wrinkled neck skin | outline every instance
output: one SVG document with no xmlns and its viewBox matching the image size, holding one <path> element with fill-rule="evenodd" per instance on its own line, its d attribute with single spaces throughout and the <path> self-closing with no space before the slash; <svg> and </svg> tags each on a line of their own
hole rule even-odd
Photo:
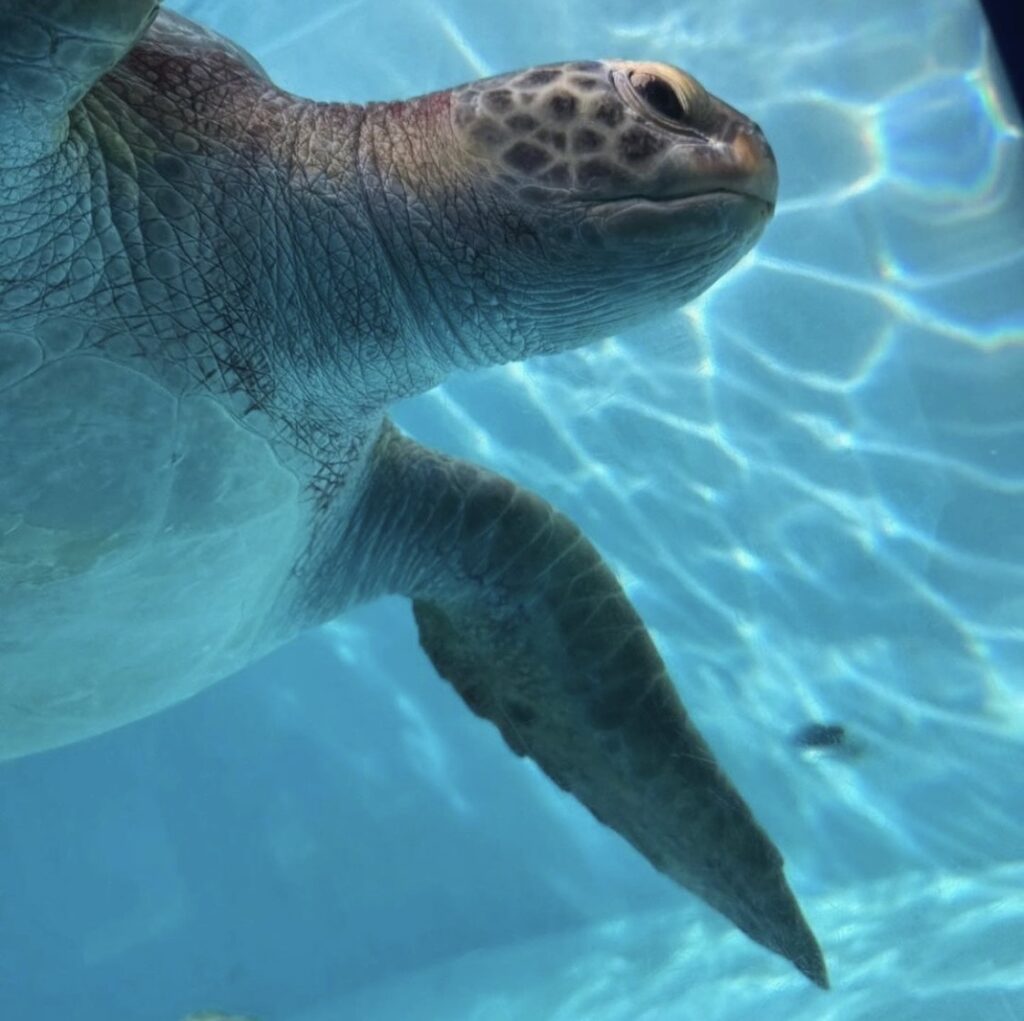
<svg viewBox="0 0 1024 1021">
<path fill-rule="evenodd" d="M 340 338 L 358 337 L 366 369 L 379 377 L 381 401 L 422 392 L 440 383 L 451 371 L 505 363 L 544 350 L 543 339 L 516 296 L 531 289 L 522 268 L 533 259 L 539 265 L 543 246 L 528 220 L 528 210 L 512 212 L 488 182 L 471 173 L 460 158 L 450 124 L 450 93 L 440 92 L 402 103 L 372 104 L 365 108 L 315 104 L 308 113 L 323 153 L 351 152 L 352 125 L 358 117 L 356 162 L 325 176 L 321 198 L 329 215 L 314 228 L 315 251 L 349 245 L 352 195 L 361 195 L 364 223 L 376 245 L 372 253 L 349 250 L 349 262 L 327 261 L 331 294 L 324 312 Z M 352 320 L 367 293 L 382 292 L 389 307 L 383 321 Z M 300 193 L 295 200 L 303 206 L 311 197 Z"/>
<path fill-rule="evenodd" d="M 10 143 L 0 158 L 0 267 L 23 287 L 0 289 L 0 327 L 31 334 L 60 322 L 64 349 L 97 344 L 111 357 L 151 371 L 174 389 L 204 388 L 236 396 L 240 412 L 255 406 L 291 421 L 319 418 L 365 423 L 394 399 L 429 390 L 456 368 L 506 361 L 523 353 L 505 348 L 506 323 L 495 329 L 505 284 L 475 254 L 474 238 L 483 246 L 489 226 L 473 205 L 435 205 L 439 178 L 455 192 L 459 183 L 437 162 L 450 130 L 446 93 L 405 104 L 363 106 L 312 102 L 286 94 L 256 75 L 239 76 L 236 63 L 182 58 L 142 44 L 74 109 L 56 149 L 40 152 Z M 53 210 L 52 181 L 73 181 L 74 210 Z M 69 240 L 82 258 L 69 265 L 59 247 Z M 73 288 L 59 281 L 59 274 L 82 271 Z M 77 338 L 66 334 L 68 319 L 84 323 Z M 170 103 L 164 96 L 177 91 L 186 95 Z"/>
<path fill-rule="evenodd" d="M 516 294 L 530 288 L 518 267 L 542 248 L 523 216 L 510 215 L 454 157 L 448 93 L 444 91 L 403 103 L 356 105 L 310 102 L 282 94 L 270 102 L 262 95 L 260 119 L 276 121 L 264 135 L 273 170 L 264 180 L 285 179 L 282 193 L 268 200 L 285 205 L 276 217 L 278 261 L 267 268 L 275 287 L 292 291 L 280 307 L 303 320 L 295 326 L 280 322 L 274 342 L 303 393 L 358 404 L 358 414 L 437 386 L 452 370 L 499 364 L 545 349 L 528 315 L 518 310 Z"/>
<path fill-rule="evenodd" d="M 513 201 L 484 173 L 468 162 L 453 134 L 450 111 L 451 92 L 439 92 L 403 103 L 369 105 L 361 137 L 361 168 L 368 201 L 381 242 L 424 339 L 424 353 L 442 375 L 454 368 L 472 368 L 509 362 L 544 350 L 535 315 L 523 307 L 522 296 L 534 294 L 531 266 L 540 271 L 545 255 L 540 232 L 532 222 L 529 208 Z"/>
</svg>

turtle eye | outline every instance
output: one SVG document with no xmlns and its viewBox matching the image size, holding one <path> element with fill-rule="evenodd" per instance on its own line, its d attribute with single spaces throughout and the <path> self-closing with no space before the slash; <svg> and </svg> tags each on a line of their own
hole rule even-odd
<svg viewBox="0 0 1024 1021">
<path fill-rule="evenodd" d="M 634 71 L 629 76 L 629 81 L 636 93 L 647 105 L 654 112 L 665 119 L 681 124 L 685 123 L 685 110 L 675 89 L 664 79 L 648 72 Z"/>
</svg>

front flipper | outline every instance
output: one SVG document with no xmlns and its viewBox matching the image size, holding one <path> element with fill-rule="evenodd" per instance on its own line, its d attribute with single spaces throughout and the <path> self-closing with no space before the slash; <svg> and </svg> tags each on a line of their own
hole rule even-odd
<svg viewBox="0 0 1024 1021">
<path fill-rule="evenodd" d="M 5 141 L 15 140 L 21 146 L 0 145 L 0 163 L 21 159 L 57 142 L 66 114 L 103 74 L 112 68 L 128 51 L 155 15 L 160 0 L 0 0 L 0 125 Z"/>
<path fill-rule="evenodd" d="M 611 571 L 578 529 L 541 499 L 498 476 L 426 450 L 389 428 L 377 447 L 373 479 L 360 519 L 359 553 L 387 576 L 386 588 L 412 597 L 422 648 L 475 712 L 494 722 L 515 752 L 532 757 L 555 782 L 578 798 L 600 820 L 629 840 L 653 865 L 701 897 L 759 943 L 791 960 L 813 982 L 828 987 L 822 954 L 784 878 L 782 857 L 717 764 L 687 715 L 644 626 Z"/>
</svg>

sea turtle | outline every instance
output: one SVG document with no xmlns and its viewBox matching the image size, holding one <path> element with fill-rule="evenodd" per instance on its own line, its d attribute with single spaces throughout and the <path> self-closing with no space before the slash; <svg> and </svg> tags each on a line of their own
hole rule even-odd
<svg viewBox="0 0 1024 1021">
<path fill-rule="evenodd" d="M 474 711 L 662 870 L 824 987 L 824 959 L 784 878 L 782 859 L 691 724 L 646 630 L 608 567 L 577 527 L 537 496 L 481 468 L 425 449 L 388 423 L 388 403 L 433 387 L 454 369 L 493 364 L 577 346 L 695 297 L 753 246 L 773 211 L 778 181 L 773 155 L 759 128 L 674 66 L 623 60 L 583 60 L 519 71 L 403 102 L 350 105 L 309 102 L 276 88 L 254 60 L 234 44 L 149 0 L 0 0 L 0 757 L 21 756 L 113 728 L 181 700 L 356 603 L 390 592 L 410 597 L 423 649 Z"/>
</svg>

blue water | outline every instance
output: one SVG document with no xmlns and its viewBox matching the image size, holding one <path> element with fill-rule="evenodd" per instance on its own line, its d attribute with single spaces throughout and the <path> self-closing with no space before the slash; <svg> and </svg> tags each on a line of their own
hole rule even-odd
<svg viewBox="0 0 1024 1021">
<path fill-rule="evenodd" d="M 462 377 L 398 409 L 397 421 L 421 439 L 528 483 L 578 521 L 614 565 L 655 637 L 695 719 L 787 858 L 789 875 L 828 956 L 835 989 L 824 995 L 675 888 L 507 749 L 493 729 L 470 715 L 419 652 L 408 606 L 395 600 L 359 610 L 190 702 L 121 731 L 0 769 L 0 1017 L 4 1021 L 179 1021 L 187 1012 L 216 1007 L 268 1021 L 477 1021 L 673 1021 L 677 1019 L 1013 1021 L 1024 1017 L 1024 303 L 1024 143 L 975 0 L 647 1 L 639 14 L 621 0 L 259 3 L 248 0 L 193 0 L 174 5 L 243 42 L 286 88 L 321 98 L 404 97 L 509 68 L 571 57 L 624 56 L 679 63 L 764 126 L 780 158 L 779 213 L 755 253 L 700 301 L 664 321 L 572 354 Z M 800 754 L 789 736 L 810 721 L 841 721 L 851 738 L 846 754 Z"/>
</svg>

